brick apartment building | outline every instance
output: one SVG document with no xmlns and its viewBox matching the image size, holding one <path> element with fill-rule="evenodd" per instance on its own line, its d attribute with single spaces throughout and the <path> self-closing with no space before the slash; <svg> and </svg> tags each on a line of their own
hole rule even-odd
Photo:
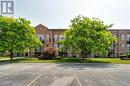
<svg viewBox="0 0 130 86">
<path fill-rule="evenodd" d="M 44 43 L 44 48 L 48 47 L 52 47 L 59 48 L 60 46 L 60 44 L 58 44 L 58 41 L 64 39 L 64 36 L 61 34 L 67 29 L 47 29 L 49 28 L 41 24 L 40 24 L 35 27 L 36 29 L 36 34 L 39 39 Z M 43 51 L 43 48 L 39 47 L 40 48 L 37 48 L 38 53 L 39 52 Z"/>
<path fill-rule="evenodd" d="M 111 51 L 115 52 L 114 53 L 114 57 L 117 57 L 123 55 L 121 54 L 125 54 L 129 49 L 130 51 L 130 29 L 109 29 L 109 31 L 114 35 L 112 36 L 116 37 L 118 42 L 113 44 L 111 48 Z"/>
<path fill-rule="evenodd" d="M 42 50 L 46 47 L 53 47 L 58 48 L 62 45 L 58 44 L 58 41 L 64 39 L 64 36 L 61 34 L 67 29 L 50 29 L 47 27 L 41 24 L 40 24 L 35 27 L 36 29 L 36 34 L 39 39 L 44 43 L 44 48 L 42 47 L 38 47 L 36 51 L 39 52 L 44 51 Z M 117 37 L 118 42 L 113 44 L 109 52 L 111 52 L 110 56 L 112 57 L 116 57 L 120 56 L 125 53 L 126 53 L 127 50 L 130 50 L 130 29 L 109 29 L 109 30 L 113 35 L 113 36 Z"/>
</svg>

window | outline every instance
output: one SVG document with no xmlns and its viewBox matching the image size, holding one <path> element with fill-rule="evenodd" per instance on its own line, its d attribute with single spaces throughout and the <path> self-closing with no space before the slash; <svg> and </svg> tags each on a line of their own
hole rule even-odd
<svg viewBox="0 0 130 86">
<path fill-rule="evenodd" d="M 56 48 L 58 48 L 58 45 L 56 44 L 53 46 Z"/>
<path fill-rule="evenodd" d="M 49 34 L 46 34 L 46 41 L 49 41 Z"/>
<path fill-rule="evenodd" d="M 40 38 L 38 39 L 42 41 L 42 37 L 38 37 Z"/>
<path fill-rule="evenodd" d="M 54 35 L 54 40 L 57 41 L 58 39 L 58 35 Z"/>
<path fill-rule="evenodd" d="M 55 39 L 53 37 L 53 42 L 55 42 Z"/>
<path fill-rule="evenodd" d="M 115 50 L 114 49 L 114 43 L 110 48 L 111 51 Z"/>
<path fill-rule="evenodd" d="M 116 34 L 112 34 L 113 37 L 116 37 Z"/>
<path fill-rule="evenodd" d="M 124 40 L 125 39 L 125 35 L 122 34 L 121 36 L 121 40 Z"/>
<path fill-rule="evenodd" d="M 46 34 L 46 38 L 49 39 L 49 34 Z"/>
<path fill-rule="evenodd" d="M 44 35 L 37 35 L 38 39 L 39 37 L 39 40 L 43 41 L 41 40 L 44 40 Z"/>
<path fill-rule="evenodd" d="M 127 50 L 130 50 L 130 44 L 127 44 Z"/>
<path fill-rule="evenodd" d="M 59 38 L 59 40 L 63 40 L 65 37 L 62 35 L 60 35 Z"/>
<path fill-rule="evenodd" d="M 125 51 L 125 45 L 123 44 L 121 46 L 123 51 L 124 49 Z"/>
<path fill-rule="evenodd" d="M 127 35 L 127 40 L 130 41 L 130 34 Z"/>
<path fill-rule="evenodd" d="M 51 38 L 49 38 L 49 42 L 51 42 Z"/>
<path fill-rule="evenodd" d="M 42 41 L 43 43 L 44 41 L 44 35 L 39 35 L 41 34 L 37 35 L 38 39 Z M 39 46 L 37 48 L 37 52 L 42 52 L 43 47 Z"/>
<path fill-rule="evenodd" d="M 38 46 L 36 50 L 38 52 L 42 52 L 42 49 L 44 49 L 40 46 Z"/>
</svg>

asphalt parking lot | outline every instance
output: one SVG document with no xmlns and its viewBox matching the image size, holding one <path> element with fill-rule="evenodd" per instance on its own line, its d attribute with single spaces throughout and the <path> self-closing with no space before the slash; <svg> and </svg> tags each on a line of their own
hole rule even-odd
<svg viewBox="0 0 130 86">
<path fill-rule="evenodd" d="M 130 86 L 130 65 L 124 65 L 114 64 L 116 65 L 110 64 L 92 64 L 86 63 L 88 64 L 74 63 L 76 64 L 72 63 L 12 63 L 14 64 L 8 63 L 0 63 L 0 86 Z"/>
</svg>

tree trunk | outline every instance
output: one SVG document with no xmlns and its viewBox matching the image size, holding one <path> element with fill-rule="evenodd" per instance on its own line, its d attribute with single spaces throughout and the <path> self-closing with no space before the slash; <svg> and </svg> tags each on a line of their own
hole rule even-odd
<svg viewBox="0 0 130 86">
<path fill-rule="evenodd" d="M 109 54 L 108 52 L 107 57 L 110 58 L 110 53 Z"/>
<path fill-rule="evenodd" d="M 85 56 L 84 53 L 85 53 L 82 49 L 81 54 L 81 55 L 83 62 L 85 60 Z"/>
<path fill-rule="evenodd" d="M 10 55 L 10 59 L 12 62 L 14 55 L 14 54 L 12 50 L 10 50 L 10 54 L 9 57 Z"/>
<path fill-rule="evenodd" d="M 13 59 L 12 55 L 10 58 L 11 62 Z"/>
</svg>

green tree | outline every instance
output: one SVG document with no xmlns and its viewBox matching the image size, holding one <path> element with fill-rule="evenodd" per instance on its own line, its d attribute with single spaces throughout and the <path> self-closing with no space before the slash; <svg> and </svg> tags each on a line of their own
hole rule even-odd
<svg viewBox="0 0 130 86">
<path fill-rule="evenodd" d="M 71 19 L 71 23 L 69 29 L 64 32 L 65 38 L 65 39 L 60 41 L 60 43 L 61 43 L 68 48 L 71 49 L 75 50 L 80 52 L 82 57 L 83 57 L 84 60 L 85 54 L 85 53 L 89 53 L 102 54 L 107 54 L 108 52 L 108 50 L 114 41 L 116 41 L 116 38 L 112 36 L 112 35 L 108 30 L 108 28 L 112 27 L 112 23 L 111 25 L 105 25 L 104 22 L 97 18 L 90 19 L 90 18 L 82 16 L 78 16 L 76 17 L 72 20 Z"/>
<path fill-rule="evenodd" d="M 7 51 L 11 54 L 9 55 L 11 59 L 12 60 L 14 56 L 14 53 L 21 52 L 26 52 L 32 49 L 36 46 L 38 45 L 42 45 L 42 44 L 37 38 L 35 34 L 35 30 L 31 25 L 30 26 L 31 22 L 23 18 L 17 18 L 2 16 L 0 16 L 0 51 Z"/>
</svg>

